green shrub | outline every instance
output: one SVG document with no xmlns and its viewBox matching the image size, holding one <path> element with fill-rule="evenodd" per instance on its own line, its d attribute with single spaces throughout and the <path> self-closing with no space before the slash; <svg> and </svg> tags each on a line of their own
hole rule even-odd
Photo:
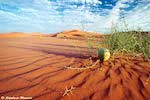
<svg viewBox="0 0 150 100">
<path fill-rule="evenodd" d="M 100 48 L 107 48 L 109 49 L 111 53 L 115 54 L 116 53 L 127 53 L 132 54 L 136 56 L 141 54 L 144 55 L 145 59 L 145 60 L 149 60 L 150 56 L 150 32 L 144 32 L 140 29 L 136 31 L 135 30 L 134 28 L 129 28 L 127 23 L 126 23 L 124 19 L 123 20 L 123 21 L 112 27 L 112 31 L 110 35 L 106 35 L 103 37 L 99 39 L 95 38 L 94 36 L 89 38 L 85 34 L 85 38 L 87 46 L 90 52 L 92 52 L 92 54 L 96 53 L 96 51 Z M 121 27 L 118 27 L 119 26 Z"/>
<path fill-rule="evenodd" d="M 149 32 L 133 31 L 127 31 L 121 32 L 115 29 L 114 28 L 115 32 L 114 30 L 110 35 L 111 36 L 105 37 L 105 43 L 112 53 L 121 52 L 125 53 L 138 54 L 142 53 L 144 55 L 145 59 L 149 59 L 150 55 L 150 36 Z"/>
</svg>

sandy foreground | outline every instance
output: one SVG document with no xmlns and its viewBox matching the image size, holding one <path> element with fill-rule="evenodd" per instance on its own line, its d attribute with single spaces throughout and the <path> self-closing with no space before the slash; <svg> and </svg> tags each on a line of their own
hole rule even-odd
<svg viewBox="0 0 150 100">
<path fill-rule="evenodd" d="M 81 100 L 146 100 L 150 99 L 150 64 L 144 61 L 142 57 L 138 57 L 134 58 L 130 56 L 118 56 L 114 59 L 111 57 L 109 61 L 104 62 L 100 67 L 99 63 L 90 69 L 81 69 L 83 70 L 65 68 L 65 66 L 71 66 L 80 68 L 89 64 L 89 59 L 88 50 L 86 46 L 84 41 L 67 39 L 61 39 L 54 37 L 31 37 L 5 38 L 0 38 L 0 95 L 5 97 L 9 96 L 20 97 L 18 96 L 31 97 L 34 99 L 45 100 Z M 93 58 L 91 63 L 97 61 Z"/>
</svg>

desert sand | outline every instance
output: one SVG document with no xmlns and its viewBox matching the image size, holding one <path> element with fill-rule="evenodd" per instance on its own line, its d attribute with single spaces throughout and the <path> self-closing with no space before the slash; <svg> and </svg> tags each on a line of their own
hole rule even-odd
<svg viewBox="0 0 150 100">
<path fill-rule="evenodd" d="M 115 59 L 111 56 L 110 60 L 105 62 L 100 65 L 99 63 L 92 68 L 86 69 L 83 67 L 94 63 L 98 59 L 94 57 L 89 61 L 90 56 L 86 45 L 84 41 L 58 38 L 56 34 L 53 36 L 39 36 L 28 35 L 22 34 L 21 36 L 18 32 L 16 36 L 13 32 L 13 35 L 10 34 L 6 36 L 0 34 L 0 96 L 24 96 L 31 97 L 38 100 L 74 100 L 146 100 L 150 99 L 150 64 L 144 61 L 142 57 L 134 57 L 127 55 L 119 55 L 115 57 Z M 68 66 L 76 68 L 82 68 L 80 69 L 73 69 L 68 67 Z M 80 34 L 78 35 L 75 36 L 80 36 Z"/>
</svg>

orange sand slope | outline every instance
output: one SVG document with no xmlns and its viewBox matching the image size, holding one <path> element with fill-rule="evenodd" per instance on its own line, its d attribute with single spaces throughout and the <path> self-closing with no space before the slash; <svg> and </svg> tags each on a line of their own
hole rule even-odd
<svg viewBox="0 0 150 100">
<path fill-rule="evenodd" d="M 17 32 L 13 32 L 11 33 L 0 33 L 0 38 L 8 38 L 21 37 L 28 37 L 29 35 L 29 34 Z"/>
<path fill-rule="evenodd" d="M 106 100 L 148 100 L 150 97 L 150 66 L 148 62 L 144 62 L 142 57 L 132 58 L 134 57 L 126 56 L 116 57 L 113 61 L 112 57 L 108 63 L 108 61 L 102 64 L 100 69 L 99 63 L 90 69 L 86 69 L 78 70 L 67 68 L 64 66 L 80 67 L 85 68 L 83 67 L 89 64 L 89 57 L 87 48 L 84 41 L 75 40 L 71 40 L 61 39 L 53 37 L 45 37 L 39 38 L 30 36 L 25 38 L 1 38 L 0 41 L 0 92 L 0 96 L 29 96 L 35 99 L 44 100 L 54 100 L 58 99 L 73 100 Z M 97 60 L 92 57 L 92 64 Z"/>
<path fill-rule="evenodd" d="M 70 31 L 65 31 L 57 33 L 51 35 L 52 37 L 65 38 L 70 38 L 74 39 L 72 38 L 76 39 L 80 39 L 81 38 L 82 39 L 86 37 L 92 37 L 92 36 L 96 37 L 100 37 L 103 36 L 99 33 L 96 33 L 86 32 L 78 30 L 68 30 Z"/>
<path fill-rule="evenodd" d="M 50 34 L 49 32 L 49 34 L 45 34 L 38 32 L 27 33 L 17 32 L 6 33 L 2 33 L 0 34 L 0 38 L 14 38 L 21 37 L 19 38 L 24 37 L 32 37 L 30 36 L 34 37 L 32 36 L 37 37 L 50 37 L 65 38 L 78 39 L 82 39 L 86 37 L 92 37 L 93 36 L 98 38 L 103 36 L 104 34 L 103 35 L 99 33 L 84 32 L 79 30 L 71 30 L 69 31 L 65 31 L 57 33 Z"/>
<path fill-rule="evenodd" d="M 35 36 L 44 36 L 46 35 L 38 32 L 29 33 L 15 32 L 11 32 L 9 33 L 0 33 L 0 38 L 21 38 Z"/>
</svg>

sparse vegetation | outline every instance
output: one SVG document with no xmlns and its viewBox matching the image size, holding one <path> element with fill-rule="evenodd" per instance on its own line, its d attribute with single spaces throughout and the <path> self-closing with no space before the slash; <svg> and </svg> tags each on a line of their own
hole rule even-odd
<svg viewBox="0 0 150 100">
<path fill-rule="evenodd" d="M 85 36 L 86 40 L 86 43 L 89 50 L 90 53 L 91 51 L 91 54 L 98 53 L 96 52 L 98 48 L 108 48 L 113 55 L 117 53 L 121 53 L 124 54 L 124 53 L 128 54 L 132 54 L 134 56 L 144 55 L 145 60 L 148 60 L 149 62 L 150 52 L 150 32 L 144 32 L 140 29 L 136 31 L 133 29 L 128 28 L 128 26 L 124 21 L 123 23 L 123 27 L 118 27 L 117 25 L 113 27 L 112 26 L 112 31 L 110 35 L 109 35 L 104 36 L 100 39 L 99 40 L 94 37 L 91 37 L 89 38 Z"/>
<path fill-rule="evenodd" d="M 149 60 L 150 52 L 150 33 L 148 32 L 143 32 L 139 30 L 140 31 L 129 31 L 129 28 L 128 31 L 121 31 L 117 30 L 117 29 L 116 27 L 110 36 L 105 37 L 105 43 L 107 47 L 112 53 L 121 53 L 119 52 L 125 53 L 129 53 L 134 55 L 138 55 L 143 54 L 145 58 L 145 60 Z"/>
<path fill-rule="evenodd" d="M 86 36 L 86 33 L 84 37 L 85 37 L 85 39 L 89 53 L 90 56 L 94 56 L 92 55 L 96 56 L 96 53 L 94 52 L 97 52 L 99 48 L 104 47 L 105 47 L 103 40 L 104 36 L 103 36 L 99 38 L 98 38 L 94 35 L 89 36 L 91 37 Z"/>
</svg>

